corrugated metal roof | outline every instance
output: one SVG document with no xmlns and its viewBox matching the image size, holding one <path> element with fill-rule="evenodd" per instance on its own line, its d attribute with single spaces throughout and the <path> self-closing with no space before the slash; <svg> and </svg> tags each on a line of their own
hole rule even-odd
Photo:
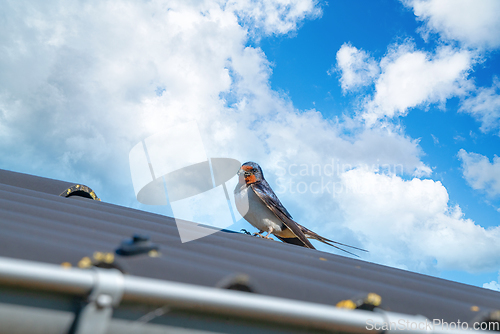
<svg viewBox="0 0 500 334">
<path fill-rule="evenodd" d="M 206 237 L 186 243 L 181 243 L 174 218 L 172 218 L 88 199 L 75 201 L 75 197 L 66 198 L 58 195 L 76 184 L 0 170 L 0 256 L 57 264 L 70 263 L 75 267 L 85 257 L 93 259 L 95 252 L 108 253 L 114 253 L 123 240 L 130 239 L 134 234 L 149 235 L 153 243 L 159 245 L 159 256 L 139 255 L 127 257 L 117 255 L 114 262 L 128 273 L 139 276 L 212 287 L 220 285 L 232 277 L 241 274 L 248 277 L 248 284 L 254 293 L 336 306 L 341 301 L 374 292 L 382 297 L 381 309 L 452 322 L 459 320 L 469 322 L 500 308 L 500 293 L 489 290 L 310 249 L 261 239 L 243 234 L 220 231 Z M 196 224 L 185 221 L 184 228 L 195 228 Z"/>
</svg>

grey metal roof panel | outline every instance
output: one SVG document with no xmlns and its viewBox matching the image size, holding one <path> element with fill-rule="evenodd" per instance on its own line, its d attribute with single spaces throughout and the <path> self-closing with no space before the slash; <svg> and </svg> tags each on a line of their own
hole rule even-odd
<svg viewBox="0 0 500 334">
<path fill-rule="evenodd" d="M 242 234 L 221 231 L 200 239 L 186 243 L 181 243 L 174 218 L 159 215 L 91 200 L 82 201 L 56 196 L 58 190 L 53 192 L 41 191 L 25 186 L 31 184 L 43 185 L 42 189 L 59 189 L 69 184 L 56 180 L 52 186 L 49 178 L 38 182 L 34 176 L 29 176 L 29 181 L 23 181 L 21 176 L 0 170 L 0 256 L 58 264 L 68 262 L 75 266 L 85 256 L 91 257 L 94 252 L 114 252 L 123 240 L 137 233 L 149 235 L 152 241 L 160 246 L 160 257 L 152 257 L 145 255 L 129 256 L 116 256 L 116 263 L 133 275 L 208 286 L 215 286 L 230 275 L 246 274 L 255 292 L 261 294 L 326 304 L 335 305 L 340 301 L 371 292 L 379 294 L 382 298 L 382 308 L 408 314 L 421 314 L 431 319 L 436 318 L 448 321 L 471 321 L 479 314 L 470 308 L 475 305 L 483 312 L 500 308 L 500 293 L 493 291 L 332 254 L 257 238 Z M 11 175 L 17 176 L 17 182 L 5 180 Z M 185 226 L 196 226 L 192 223 L 185 222 Z"/>
<path fill-rule="evenodd" d="M 41 177 L 31 175 L 12 171 L 4 170 L 0 170 L 0 183 L 13 186 L 20 188 L 29 189 L 37 191 L 51 194 L 58 195 L 75 184 L 75 183 L 68 182 Z"/>
<path fill-rule="evenodd" d="M 50 194 L 55 195 L 62 195 L 67 196 L 77 195 L 99 200 L 91 188 L 81 184 L 63 181 L 21 173 L 5 170 L 0 170 L 0 184 L 8 185 L 20 188 L 27 189 Z"/>
</svg>

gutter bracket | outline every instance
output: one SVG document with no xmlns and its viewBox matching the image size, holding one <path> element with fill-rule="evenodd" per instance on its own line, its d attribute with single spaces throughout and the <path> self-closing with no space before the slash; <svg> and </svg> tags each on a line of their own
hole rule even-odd
<svg viewBox="0 0 500 334">
<path fill-rule="evenodd" d="M 85 303 L 76 316 L 74 322 L 69 330 L 69 334 L 105 334 L 113 313 L 113 308 L 119 305 L 123 295 L 124 289 L 124 279 L 123 275 L 119 270 L 113 269 L 102 269 L 94 267 L 94 285 Z"/>
<path fill-rule="evenodd" d="M 383 310 L 379 308 L 375 308 L 374 312 L 381 314 L 383 316 L 385 324 L 387 324 L 388 328 L 387 330 L 383 331 L 383 333 L 392 333 L 397 332 L 399 333 L 403 331 L 415 334 L 436 333 L 440 332 L 439 330 L 435 331 L 434 329 L 433 322 L 424 316 L 420 315 L 411 315 L 396 313 L 388 311 Z"/>
</svg>

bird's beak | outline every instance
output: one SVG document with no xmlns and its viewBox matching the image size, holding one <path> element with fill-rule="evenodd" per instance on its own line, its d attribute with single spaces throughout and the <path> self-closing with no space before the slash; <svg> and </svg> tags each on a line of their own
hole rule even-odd
<svg viewBox="0 0 500 334">
<path fill-rule="evenodd" d="M 249 166 L 242 166 L 238 172 L 237 174 L 239 175 L 248 174 L 251 169 L 251 167 Z"/>
</svg>

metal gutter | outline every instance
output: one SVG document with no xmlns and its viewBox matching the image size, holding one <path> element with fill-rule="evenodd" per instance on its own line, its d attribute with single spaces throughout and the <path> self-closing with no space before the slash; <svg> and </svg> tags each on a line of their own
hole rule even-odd
<svg viewBox="0 0 500 334">
<path fill-rule="evenodd" d="M 391 322 L 402 323 L 423 323 L 432 321 L 424 317 L 382 311 L 372 312 L 360 310 L 346 310 L 327 305 L 304 302 L 243 292 L 198 286 L 174 282 L 123 275 L 115 269 L 92 269 L 64 268 L 57 265 L 0 257 L 0 285 L 42 290 L 86 297 L 96 301 L 96 309 L 116 306 L 122 301 L 143 304 L 167 306 L 173 308 L 232 316 L 260 321 L 291 324 L 298 326 L 334 331 L 382 333 L 382 330 L 367 330 L 367 322 L 382 324 Z M 405 333 L 459 333 L 478 332 L 470 330 L 443 330 L 439 328 L 404 328 Z M 397 328 L 384 332 L 397 332 Z"/>
</svg>

